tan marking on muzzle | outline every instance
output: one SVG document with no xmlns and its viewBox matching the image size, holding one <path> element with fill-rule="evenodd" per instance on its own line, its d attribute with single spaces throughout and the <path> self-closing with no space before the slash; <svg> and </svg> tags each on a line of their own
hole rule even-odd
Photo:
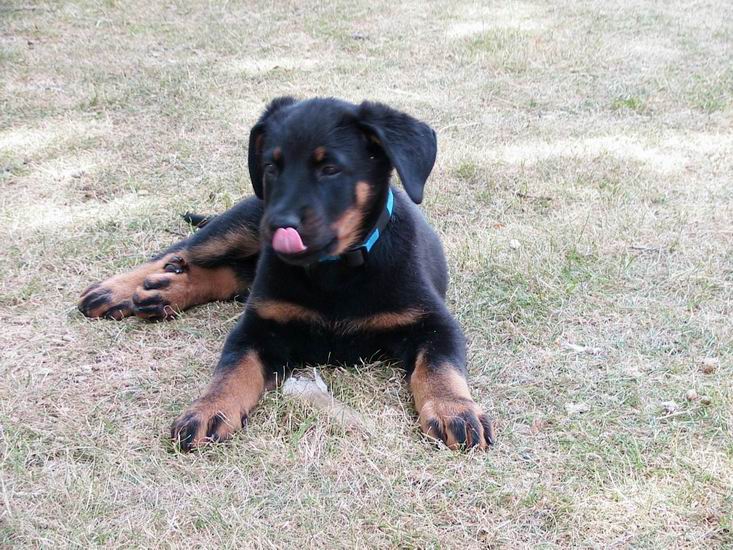
<svg viewBox="0 0 733 550">
<path fill-rule="evenodd" d="M 359 236 L 359 232 L 368 208 L 372 193 L 370 185 L 365 182 L 361 181 L 357 183 L 355 191 L 355 204 L 346 210 L 332 226 L 336 234 L 337 241 L 337 245 L 333 253 L 335 256 L 341 254 L 357 243 Z"/>
</svg>

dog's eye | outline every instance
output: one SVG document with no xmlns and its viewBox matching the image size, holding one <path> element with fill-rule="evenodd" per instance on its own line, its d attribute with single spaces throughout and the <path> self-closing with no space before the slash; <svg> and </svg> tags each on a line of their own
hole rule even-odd
<svg viewBox="0 0 733 550">
<path fill-rule="evenodd" d="M 338 166 L 331 164 L 325 164 L 320 169 L 320 173 L 325 176 L 333 176 L 338 174 L 342 171 Z"/>
</svg>

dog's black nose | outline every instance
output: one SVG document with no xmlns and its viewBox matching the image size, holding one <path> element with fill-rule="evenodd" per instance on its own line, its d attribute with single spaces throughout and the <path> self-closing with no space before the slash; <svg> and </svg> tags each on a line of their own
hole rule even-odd
<svg viewBox="0 0 733 550">
<path fill-rule="evenodd" d="M 285 213 L 281 214 L 277 214 L 269 216 L 269 226 L 271 231 L 274 232 L 280 228 L 292 228 L 298 230 L 301 222 L 300 217 L 293 213 Z"/>
</svg>

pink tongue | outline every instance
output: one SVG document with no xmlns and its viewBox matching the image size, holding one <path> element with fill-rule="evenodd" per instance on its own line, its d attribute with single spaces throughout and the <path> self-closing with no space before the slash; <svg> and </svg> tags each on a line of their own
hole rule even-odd
<svg viewBox="0 0 733 550">
<path fill-rule="evenodd" d="M 306 246 L 304 245 L 298 232 L 293 228 L 290 227 L 286 228 L 280 228 L 275 231 L 272 242 L 273 249 L 277 252 L 281 253 L 290 254 L 302 252 L 306 250 Z"/>
</svg>

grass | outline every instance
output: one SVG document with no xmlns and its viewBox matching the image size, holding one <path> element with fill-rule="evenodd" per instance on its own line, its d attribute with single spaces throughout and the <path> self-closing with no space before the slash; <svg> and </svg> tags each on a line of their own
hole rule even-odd
<svg viewBox="0 0 733 550">
<path fill-rule="evenodd" d="M 0 546 L 432 547 L 721 547 L 733 545 L 733 376 L 733 91 L 730 66 L 733 11 L 725 2 L 508 3 L 420 2 L 15 2 L 0 6 L 0 239 Z M 253 416 L 248 430 L 230 443 L 185 457 L 171 452 L 166 436 L 169 423 L 204 387 L 224 338 L 242 310 L 237 304 L 209 304 L 166 324 L 88 322 L 75 311 L 76 296 L 90 282 L 135 265 L 188 231 L 176 214 L 188 210 L 219 212 L 250 193 L 244 153 L 249 128 L 269 98 L 285 94 L 383 100 L 428 121 L 439 133 L 440 154 L 426 192 L 425 212 L 444 240 L 451 270 L 449 304 L 467 331 L 473 393 L 498 421 L 500 443 L 486 454 L 461 455 L 435 449 L 420 437 L 400 367 L 378 363 L 322 369 L 330 389 L 380 428 L 369 440 L 346 433 L 320 413 L 272 391 Z"/>
</svg>

